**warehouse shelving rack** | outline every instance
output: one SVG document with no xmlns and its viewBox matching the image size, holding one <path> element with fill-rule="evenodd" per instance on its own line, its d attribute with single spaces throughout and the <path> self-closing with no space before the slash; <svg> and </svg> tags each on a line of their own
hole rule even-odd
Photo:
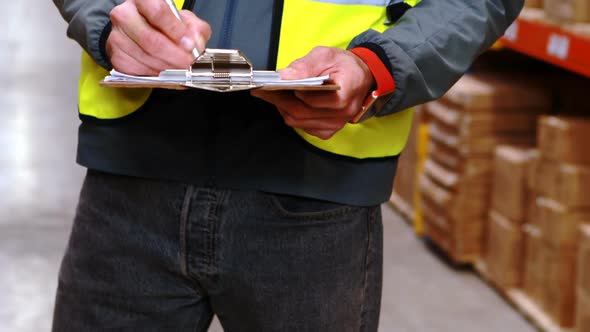
<svg viewBox="0 0 590 332">
<path fill-rule="evenodd" d="M 560 25 L 545 18 L 543 9 L 525 8 L 517 19 L 506 32 L 492 48 L 493 50 L 508 49 L 555 66 L 590 79 L 590 23 L 582 24 L 570 24 Z M 572 330 L 557 325 L 541 307 L 527 296 L 520 288 L 504 288 L 494 283 L 488 275 L 487 268 L 484 260 L 480 258 L 473 264 L 473 268 L 482 279 L 493 288 L 509 303 L 542 332 L 571 332 Z M 417 235 L 422 235 L 423 222 L 421 217 L 420 200 L 416 199 L 408 204 L 394 195 L 390 202 L 406 220 L 414 226 Z M 420 141 L 427 141 L 427 132 L 425 138 L 421 137 Z"/>
<path fill-rule="evenodd" d="M 526 8 L 506 32 L 499 42 L 499 47 L 504 47 L 560 67 L 583 76 L 590 78 L 590 24 L 572 24 L 560 25 L 551 22 L 544 17 L 543 10 Z"/>
<path fill-rule="evenodd" d="M 511 25 L 502 38 L 494 45 L 493 49 L 509 49 L 538 60 L 543 61 L 584 77 L 590 78 L 590 23 L 558 24 L 545 18 L 543 9 L 525 8 L 515 22 Z M 519 288 L 505 289 L 497 285 L 489 278 L 485 262 L 481 259 L 473 266 L 479 275 L 541 331 L 546 332 L 571 332 L 572 330 L 558 326 L 546 313 Z"/>
</svg>

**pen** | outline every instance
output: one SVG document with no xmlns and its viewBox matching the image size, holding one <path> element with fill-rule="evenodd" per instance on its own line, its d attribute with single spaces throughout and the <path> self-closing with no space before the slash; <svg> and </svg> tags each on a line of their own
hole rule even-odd
<svg viewBox="0 0 590 332">
<path fill-rule="evenodd" d="M 176 6 L 173 1 L 174 0 L 165 0 L 165 1 L 177 19 L 182 20 L 179 12 Z M 192 54 L 195 59 L 199 57 L 199 52 L 196 47 L 192 50 Z"/>
</svg>

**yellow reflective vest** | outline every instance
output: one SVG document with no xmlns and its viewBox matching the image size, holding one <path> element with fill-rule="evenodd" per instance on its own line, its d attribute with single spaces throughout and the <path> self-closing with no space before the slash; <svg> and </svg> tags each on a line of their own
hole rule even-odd
<svg viewBox="0 0 590 332">
<path fill-rule="evenodd" d="M 386 12 L 384 7 L 367 4 L 362 0 L 339 1 L 327 0 L 284 0 L 277 63 L 277 68 L 283 68 L 289 65 L 292 61 L 305 55 L 317 45 L 327 46 L 345 49 L 353 38 L 370 28 L 379 31 L 385 30 Z M 336 154 L 356 158 L 373 158 L 394 156 L 400 153 L 406 143 L 412 120 L 412 111 L 410 109 L 383 116 L 373 117 L 357 124 L 348 124 L 327 141 L 310 135 L 299 129 L 294 129 L 306 141 L 318 148 Z M 84 115 L 104 120 L 121 118 L 138 110 L 147 100 L 151 93 L 152 89 L 103 87 L 98 84 L 109 73 L 99 65 L 84 51 L 81 61 L 81 72 L 79 82 L 79 112 Z M 314 12 L 314 24 L 303 23 L 310 12 Z M 174 0 L 177 7 L 181 8 L 185 0 Z M 409 5 L 415 5 L 420 0 L 406 0 Z"/>
</svg>

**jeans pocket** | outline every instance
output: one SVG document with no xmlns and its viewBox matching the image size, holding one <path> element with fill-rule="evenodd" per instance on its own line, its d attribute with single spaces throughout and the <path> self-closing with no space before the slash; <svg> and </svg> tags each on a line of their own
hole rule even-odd
<svg viewBox="0 0 590 332">
<path fill-rule="evenodd" d="M 340 216 L 352 213 L 361 208 L 353 206 L 332 202 L 309 198 L 283 194 L 266 193 L 273 211 L 283 217 L 292 219 L 315 220 L 328 220 Z"/>
</svg>

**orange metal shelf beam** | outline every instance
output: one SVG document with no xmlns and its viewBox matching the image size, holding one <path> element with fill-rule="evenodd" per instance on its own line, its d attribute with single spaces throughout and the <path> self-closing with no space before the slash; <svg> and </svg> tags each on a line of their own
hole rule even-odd
<svg viewBox="0 0 590 332">
<path fill-rule="evenodd" d="M 499 42 L 505 47 L 558 66 L 590 78 L 590 37 L 578 35 L 574 33 L 548 23 L 536 21 L 530 21 L 519 17 L 506 32 Z"/>
</svg>

